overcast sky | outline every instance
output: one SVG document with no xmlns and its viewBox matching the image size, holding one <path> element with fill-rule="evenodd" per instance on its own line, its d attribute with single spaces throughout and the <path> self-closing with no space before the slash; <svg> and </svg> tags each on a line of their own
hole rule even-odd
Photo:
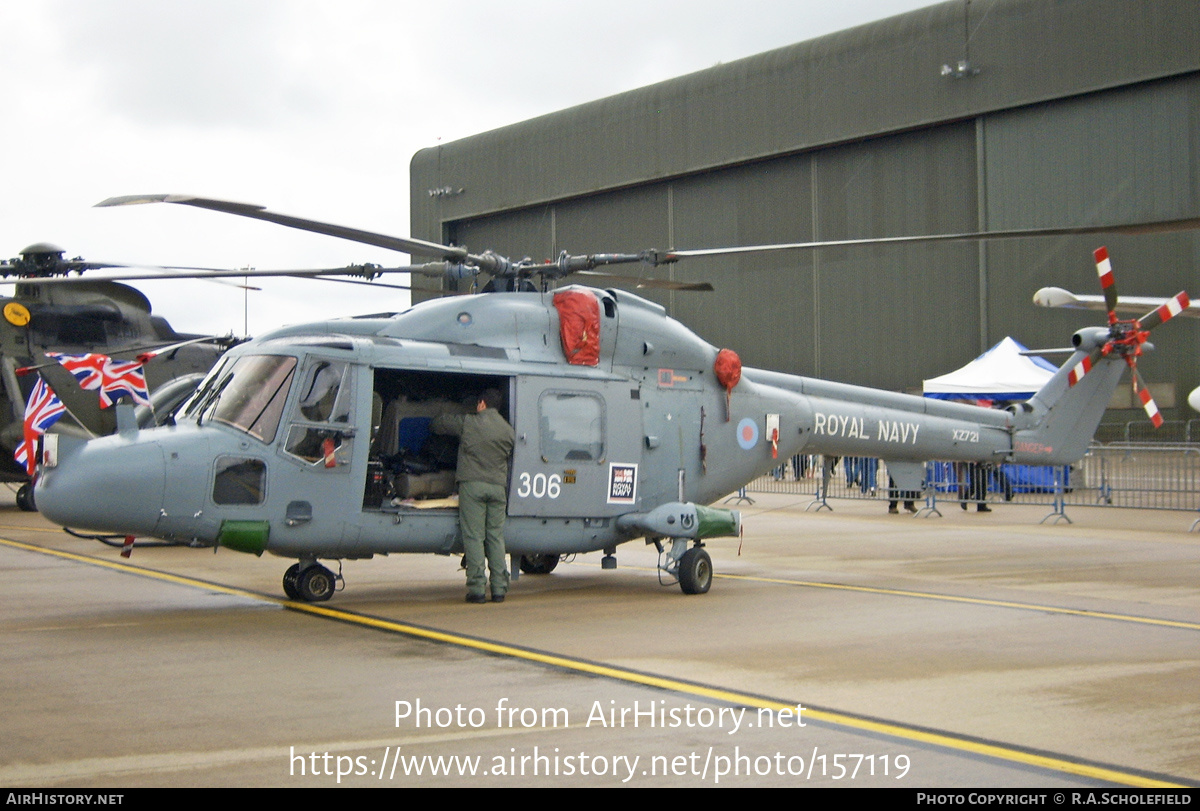
<svg viewBox="0 0 1200 811">
<path fill-rule="evenodd" d="M 931 0 L 607 0 L 603 2 L 442 0 L 424 3 L 376 0 L 5 0 L 0 3 L 0 167 L 0 257 L 14 257 L 29 243 L 48 240 L 65 248 L 68 258 L 237 268 L 327 267 L 364 262 L 403 265 L 404 255 L 177 205 L 93 209 L 105 197 L 137 193 L 188 193 L 261 204 L 273 210 L 403 236 L 408 234 L 408 163 L 417 150 L 931 4 Z M 243 305 L 248 304 L 250 333 L 317 318 L 405 308 L 406 292 L 280 279 L 251 294 L 209 283 L 184 281 L 137 283 L 178 331 L 244 334 Z"/>
</svg>

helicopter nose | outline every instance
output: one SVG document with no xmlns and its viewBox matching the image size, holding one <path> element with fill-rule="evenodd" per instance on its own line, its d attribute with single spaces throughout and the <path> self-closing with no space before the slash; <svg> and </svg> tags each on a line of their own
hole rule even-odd
<svg viewBox="0 0 1200 811">
<path fill-rule="evenodd" d="M 35 486 L 35 500 L 39 511 L 48 519 L 62 526 L 121 534 L 144 535 L 152 533 L 159 519 L 164 494 L 165 466 L 163 453 L 158 443 L 127 439 L 120 436 L 107 436 L 80 443 L 60 444 L 58 461 L 55 467 L 44 469 Z"/>
</svg>

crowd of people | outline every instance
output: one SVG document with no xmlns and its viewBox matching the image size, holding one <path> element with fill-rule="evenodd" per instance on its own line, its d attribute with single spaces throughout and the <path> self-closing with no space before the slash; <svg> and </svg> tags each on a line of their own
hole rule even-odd
<svg viewBox="0 0 1200 811">
<path fill-rule="evenodd" d="M 792 480 L 799 481 L 816 475 L 815 471 L 821 469 L 820 493 L 828 495 L 830 483 L 840 464 L 847 491 L 857 490 L 865 496 L 874 497 L 878 494 L 877 484 L 879 476 L 880 459 L 872 457 L 845 457 L 798 454 L 774 470 L 772 476 L 779 481 L 786 480 L 790 471 Z M 974 503 L 978 512 L 991 512 L 987 500 L 990 489 L 1003 493 L 1005 500 L 1011 500 L 1011 488 L 1006 479 L 1004 472 L 999 466 L 980 462 L 959 462 L 952 465 L 952 477 L 943 483 L 949 489 L 956 490 L 961 508 L 965 511 Z M 923 498 L 922 492 L 914 490 L 900 490 L 889 475 L 888 482 L 889 514 L 899 514 L 901 503 L 907 512 L 916 513 L 918 509 L 915 502 Z"/>
</svg>

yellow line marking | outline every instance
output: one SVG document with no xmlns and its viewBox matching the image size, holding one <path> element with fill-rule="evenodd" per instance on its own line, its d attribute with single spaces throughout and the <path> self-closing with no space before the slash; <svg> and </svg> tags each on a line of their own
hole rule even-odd
<svg viewBox="0 0 1200 811">
<path fill-rule="evenodd" d="M 22 550 L 38 553 L 121 572 L 127 574 L 142 575 L 167 582 L 194 588 L 200 588 L 230 595 L 246 597 L 258 600 L 274 600 L 259 593 L 145 568 L 119 561 L 111 561 L 71 552 L 47 548 L 6 538 L 0 538 L 0 544 Z M 274 602 L 287 603 L 281 599 Z"/>
<path fill-rule="evenodd" d="M 906 590 L 854 585 L 726 573 L 714 573 L 713 578 L 836 590 L 840 590 L 962 603 L 1077 616 L 1192 630 L 1200 630 L 1200 623 L 1120 614 L 1082 609 L 1075 609 L 1037 604 L 979 598 Z M 656 571 L 648 567 L 637 567 L 625 566 L 626 570 L 634 569 L 650 572 Z"/>
<path fill-rule="evenodd" d="M 385 631 L 621 681 L 710 699 L 734 705 L 780 711 L 795 711 L 796 705 L 738 692 L 514 646 L 312 604 L 293 601 L 186 577 L 0 538 L 0 543 L 11 547 L 182 585 L 279 604 L 295 611 Z M 1105 767 L 1078 763 L 1062 758 L 1028 752 L 998 744 L 972 740 L 950 734 L 912 728 L 900 724 L 857 717 L 833 711 L 804 708 L 808 719 L 879 734 L 1108 782 L 1137 787 L 1182 788 L 1187 786 Z"/>
<path fill-rule="evenodd" d="M 739 580 L 879 594 L 1026 610 L 1112 620 L 1200 631 L 1200 623 L 1119 614 L 1081 609 L 1075 609 L 1027 603 L 950 595 L 886 588 L 806 581 L 733 574 L 714 574 L 714 577 Z"/>
<path fill-rule="evenodd" d="M 28 526 L 6 525 L 0 525 L 0 530 L 6 530 L 28 532 L 37 532 L 61 534 L 63 530 L 57 527 L 44 527 Z"/>
</svg>

